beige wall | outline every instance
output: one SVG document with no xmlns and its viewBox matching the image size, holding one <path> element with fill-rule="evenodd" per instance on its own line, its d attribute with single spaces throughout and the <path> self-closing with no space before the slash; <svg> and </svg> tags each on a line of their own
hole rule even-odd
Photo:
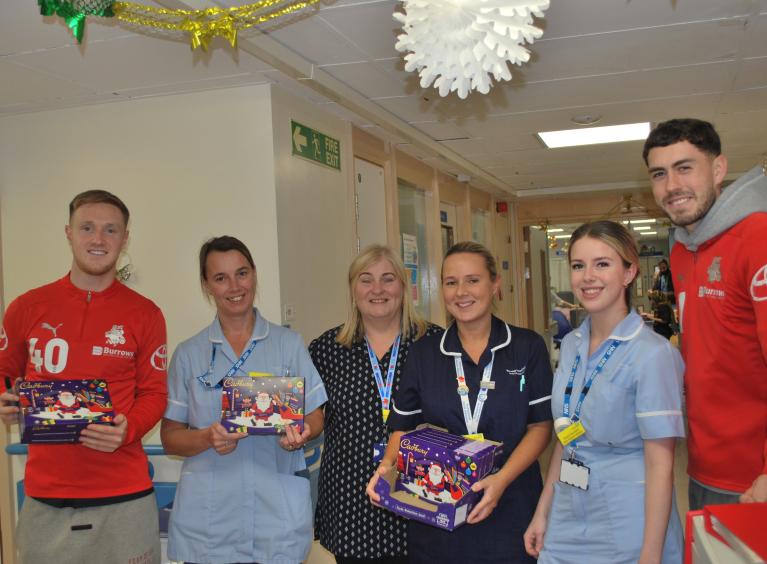
<svg viewBox="0 0 767 564">
<path fill-rule="evenodd" d="M 347 123 L 302 99 L 275 88 L 272 97 L 272 116 L 278 228 L 279 269 L 282 304 L 293 306 L 294 318 L 285 322 L 302 334 L 307 342 L 345 319 L 347 303 L 346 273 L 355 251 L 355 232 L 353 170 L 350 128 Z M 292 155 L 291 119 L 340 141 L 341 147 L 341 171 Z"/>
</svg>

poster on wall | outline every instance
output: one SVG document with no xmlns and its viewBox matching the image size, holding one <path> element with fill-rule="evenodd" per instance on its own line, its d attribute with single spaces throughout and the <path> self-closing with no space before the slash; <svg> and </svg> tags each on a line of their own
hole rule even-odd
<svg viewBox="0 0 767 564">
<path fill-rule="evenodd" d="M 418 249 L 418 240 L 416 236 L 406 233 L 402 233 L 402 252 L 403 262 L 406 268 L 408 275 L 410 288 L 414 305 L 419 305 L 418 267 L 419 262 Z"/>
<path fill-rule="evenodd" d="M 418 275 L 418 271 L 416 267 L 410 265 L 406 267 L 406 272 L 409 280 L 409 284 L 411 291 L 411 295 L 414 305 L 419 305 Z"/>
<path fill-rule="evenodd" d="M 416 236 L 410 234 L 402 233 L 403 256 L 403 261 L 405 265 L 409 267 L 413 266 L 417 267 L 419 263 L 418 256 L 418 242 Z"/>
</svg>

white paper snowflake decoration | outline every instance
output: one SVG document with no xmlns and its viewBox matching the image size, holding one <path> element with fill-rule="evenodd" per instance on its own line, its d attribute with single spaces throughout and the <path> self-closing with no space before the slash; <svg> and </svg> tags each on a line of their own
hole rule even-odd
<svg viewBox="0 0 767 564">
<path fill-rule="evenodd" d="M 395 48 L 401 52 L 407 52 L 405 70 L 419 72 L 421 87 L 426 88 L 433 83 L 443 97 L 454 91 L 464 100 L 471 89 L 484 94 L 488 93 L 491 85 L 490 74 L 496 81 L 512 79 L 508 63 L 520 65 L 529 60 L 530 53 L 523 45 L 541 37 L 543 32 L 533 25 L 533 16 L 542 17 L 551 0 L 403 0 L 405 13 L 395 13 L 394 18 L 403 24 L 403 34 L 399 35 Z"/>
</svg>

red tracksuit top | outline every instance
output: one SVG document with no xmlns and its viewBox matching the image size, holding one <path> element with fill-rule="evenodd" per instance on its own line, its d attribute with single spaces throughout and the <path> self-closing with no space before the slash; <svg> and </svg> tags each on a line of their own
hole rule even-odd
<svg viewBox="0 0 767 564">
<path fill-rule="evenodd" d="M 0 376 L 23 377 L 28 380 L 81 379 L 97 378 L 106 380 L 116 414 L 125 413 L 128 423 L 125 443 L 113 453 L 104 453 L 79 445 L 30 445 L 25 474 L 25 493 L 33 497 L 78 499 L 112 497 L 140 492 L 151 488 L 147 459 L 140 440 L 160 419 L 165 409 L 167 396 L 166 379 L 167 354 L 165 322 L 161 311 L 154 303 L 117 281 L 103 292 L 89 292 L 74 287 L 68 276 L 23 294 L 10 304 L 3 320 L 3 331 L 0 335 Z"/>
<path fill-rule="evenodd" d="M 703 244 L 693 253 L 680 244 L 674 245 L 671 255 L 671 267 L 680 315 L 682 335 L 682 352 L 686 366 L 685 387 L 689 427 L 689 475 L 703 485 L 741 493 L 750 487 L 759 474 L 767 472 L 767 213 L 754 213 Z"/>
</svg>

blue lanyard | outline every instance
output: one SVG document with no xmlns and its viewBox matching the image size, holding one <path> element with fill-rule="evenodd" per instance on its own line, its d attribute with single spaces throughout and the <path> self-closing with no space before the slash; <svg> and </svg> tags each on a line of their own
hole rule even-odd
<svg viewBox="0 0 767 564">
<path fill-rule="evenodd" d="M 461 401 L 463 414 L 468 434 L 477 434 L 479 423 L 484 403 L 487 399 L 488 389 L 487 385 L 482 384 L 490 381 L 494 360 L 495 351 L 492 351 L 491 359 L 488 365 L 484 368 L 480 388 L 474 410 L 472 415 L 468 396 L 469 392 L 469 388 L 466 382 L 461 356 L 455 356 L 454 360 L 456 372 L 456 378 L 458 385 L 458 393 Z"/>
<path fill-rule="evenodd" d="M 622 341 L 617 339 L 612 341 L 607 350 L 585 382 L 581 391 L 580 396 L 573 413 L 572 420 L 575 421 L 579 420 L 581 406 L 595 379 L 601 372 L 604 366 Z M 579 353 L 574 362 L 564 395 L 563 414 L 566 417 L 570 417 L 570 403 L 575 377 L 581 358 Z"/>
<path fill-rule="evenodd" d="M 396 337 L 392 348 L 387 373 L 386 382 L 384 382 L 382 374 L 378 360 L 369 343 L 366 336 L 365 340 L 368 354 L 381 402 L 384 412 L 389 410 L 395 372 L 399 349 L 401 334 Z"/>
<path fill-rule="evenodd" d="M 207 388 L 221 388 L 222 386 L 223 379 L 234 376 L 237 372 L 247 360 L 253 351 L 258 341 L 253 339 L 250 346 L 244 351 L 240 357 L 230 368 L 222 379 L 215 384 L 211 384 L 207 381 L 207 377 L 213 374 L 213 370 L 217 347 L 220 343 L 213 342 L 211 359 L 208 371 L 196 378 Z"/>
</svg>

